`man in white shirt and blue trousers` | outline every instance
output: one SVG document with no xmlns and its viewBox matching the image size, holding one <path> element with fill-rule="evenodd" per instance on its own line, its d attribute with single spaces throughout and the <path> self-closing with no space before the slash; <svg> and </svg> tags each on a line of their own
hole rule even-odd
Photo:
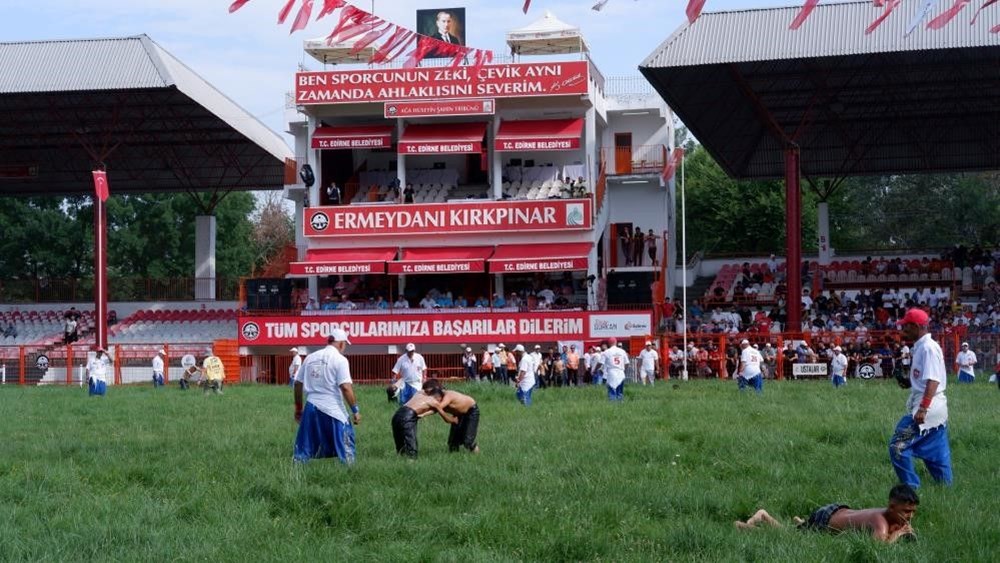
<svg viewBox="0 0 1000 563">
<path fill-rule="evenodd" d="M 922 310 L 914 308 L 909 310 L 899 322 L 904 338 L 913 342 L 909 379 L 910 394 L 906 407 L 907 413 L 899 421 L 889 442 L 889 453 L 891 462 L 900 481 L 916 488 L 920 486 L 920 479 L 914 468 L 913 457 L 922 458 L 933 480 L 948 485 L 952 483 L 952 468 L 947 423 L 948 413 L 945 393 L 947 374 L 941 348 L 928 331 L 929 315 Z M 904 379 L 900 384 L 905 387 L 908 383 Z"/>
</svg>

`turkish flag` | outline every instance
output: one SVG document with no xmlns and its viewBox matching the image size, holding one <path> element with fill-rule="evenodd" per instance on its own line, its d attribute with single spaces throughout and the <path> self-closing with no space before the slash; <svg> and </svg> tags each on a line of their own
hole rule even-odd
<svg viewBox="0 0 1000 563">
<path fill-rule="evenodd" d="M 107 177 L 105 171 L 96 170 L 92 172 L 96 197 L 99 198 L 102 203 L 108 199 L 109 195 L 109 187 Z"/>
</svg>

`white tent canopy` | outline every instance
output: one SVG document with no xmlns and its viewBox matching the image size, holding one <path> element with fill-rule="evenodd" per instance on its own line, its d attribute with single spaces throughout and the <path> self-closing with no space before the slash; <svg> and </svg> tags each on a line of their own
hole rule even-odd
<svg viewBox="0 0 1000 563">
<path fill-rule="evenodd" d="M 375 53 L 378 42 L 363 49 L 356 53 L 351 52 L 358 38 L 329 45 L 325 37 L 304 41 L 304 50 L 318 61 L 325 64 L 358 63 L 367 63 L 371 56 Z"/>
<path fill-rule="evenodd" d="M 522 28 L 513 30 L 507 33 L 507 42 L 511 49 L 512 53 L 522 55 L 542 55 L 576 53 L 581 52 L 585 53 L 589 51 L 580 29 L 563 22 L 553 15 L 550 11 L 546 11 L 543 17 L 532 23 Z"/>
</svg>

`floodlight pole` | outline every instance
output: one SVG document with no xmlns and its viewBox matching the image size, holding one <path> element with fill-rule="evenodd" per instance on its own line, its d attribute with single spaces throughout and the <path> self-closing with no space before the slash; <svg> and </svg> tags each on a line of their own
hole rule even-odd
<svg viewBox="0 0 1000 563">
<path fill-rule="evenodd" d="M 801 332 L 802 293 L 801 272 L 801 195 L 800 180 L 801 174 L 800 151 L 798 145 L 790 145 L 785 150 L 786 226 L 786 284 L 787 288 L 786 303 L 786 321 L 784 329 L 787 332 Z"/>
<path fill-rule="evenodd" d="M 92 196 L 94 204 L 94 271 L 95 333 L 95 343 L 98 348 L 107 349 L 107 256 L 106 203 L 96 196 Z"/>
</svg>

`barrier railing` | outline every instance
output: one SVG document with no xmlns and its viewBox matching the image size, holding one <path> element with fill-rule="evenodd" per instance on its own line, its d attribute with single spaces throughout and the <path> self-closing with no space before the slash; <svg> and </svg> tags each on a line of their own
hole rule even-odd
<svg viewBox="0 0 1000 563">
<path fill-rule="evenodd" d="M 606 147 L 602 148 L 602 161 L 606 167 L 608 175 L 658 174 L 662 171 L 667 160 L 667 146 L 660 144 L 652 145 Z"/>
<path fill-rule="evenodd" d="M 855 344 L 872 343 L 872 349 L 876 351 L 886 342 L 895 345 L 903 342 L 900 331 L 856 331 L 852 332 L 759 333 L 753 332 L 734 334 L 723 334 L 688 332 L 687 341 L 698 349 L 698 355 L 688 360 L 688 377 L 732 378 L 736 367 L 735 363 L 727 359 L 726 351 L 745 339 L 763 349 L 768 342 L 775 351 L 777 360 L 771 364 L 770 378 L 784 379 L 791 377 L 792 366 L 796 363 L 826 364 L 829 370 L 829 360 L 819 353 L 819 347 L 831 348 L 838 345 L 849 348 Z M 964 334 L 952 332 L 936 332 L 931 335 L 943 349 L 946 370 L 951 374 L 955 375 L 954 362 L 962 342 L 967 342 L 978 357 L 977 373 L 993 374 L 1000 365 L 1000 335 L 989 333 Z M 664 371 L 674 377 L 679 375 L 681 362 L 670 362 L 669 353 L 674 347 L 683 348 L 684 337 L 678 333 L 669 333 L 660 338 Z M 788 342 L 794 342 L 793 349 L 800 341 L 804 341 L 817 356 L 814 361 L 803 362 L 782 360 L 782 352 Z M 858 354 L 851 354 L 848 348 L 844 352 L 849 358 L 848 374 L 853 376 L 864 363 L 873 364 L 873 373 L 883 377 L 890 377 L 881 366 L 883 358 L 879 356 L 877 361 L 867 361 Z M 895 357 L 891 363 L 895 368 Z"/>
<path fill-rule="evenodd" d="M 90 346 L 80 345 L 58 346 L 32 345 L 0 346 L 0 371 L 2 384 L 33 385 L 83 385 L 86 380 L 86 368 L 92 351 Z M 151 383 L 152 379 L 152 359 L 162 347 L 166 353 L 164 364 L 166 381 L 179 377 L 184 369 L 181 365 L 182 358 L 187 355 L 194 356 L 199 365 L 213 347 L 213 342 L 199 343 L 167 344 L 117 344 L 108 347 L 112 370 L 108 383 L 115 384 Z M 227 370 L 227 381 L 238 381 L 238 371 Z"/>
<path fill-rule="evenodd" d="M 649 303 L 629 303 L 627 304 L 609 304 L 605 307 L 597 306 L 589 307 L 580 305 L 561 307 L 554 306 L 545 308 L 524 306 L 516 307 L 491 307 L 443 308 L 428 309 L 420 308 L 396 308 L 390 307 L 382 309 L 358 307 L 350 310 L 338 309 L 325 310 L 321 309 L 309 310 L 297 308 L 293 309 L 259 309 L 241 310 L 238 316 L 333 316 L 376 315 L 399 316 L 434 313 L 435 314 L 470 314 L 486 312 L 495 313 L 509 313 L 555 311 L 648 311 L 654 307 Z"/>
<path fill-rule="evenodd" d="M 13 303 L 23 303 L 68 302 L 89 301 L 93 299 L 93 280 L 88 278 L 80 279 L 0 279 L 0 302 Z M 108 279 L 108 301 L 190 301 L 196 299 L 196 288 L 207 282 L 211 282 L 213 278 L 157 278 L 124 277 Z M 215 299 L 223 301 L 237 300 L 239 294 L 240 278 L 215 277 Z"/>
<path fill-rule="evenodd" d="M 745 338 L 763 350 L 770 343 L 775 353 L 775 362 L 765 362 L 765 377 L 777 379 L 803 379 L 816 376 L 792 376 L 795 364 L 825 365 L 829 374 L 829 361 L 823 356 L 805 358 L 805 362 L 786 360 L 782 354 L 787 342 L 805 342 L 813 352 L 819 352 L 821 344 L 827 347 L 872 341 L 875 357 L 865 358 L 849 349 L 845 351 L 849 358 L 848 373 L 850 377 L 889 377 L 897 359 L 877 356 L 877 351 L 884 342 L 901 343 L 901 334 L 897 331 L 867 331 L 863 332 L 706 334 L 689 332 L 687 341 L 698 350 L 688 361 L 688 373 L 691 378 L 733 378 L 739 357 L 727 356 L 727 350 L 738 349 L 739 342 Z M 84 385 L 90 349 L 85 346 L 0 346 L 0 385 Z M 199 365 L 214 344 L 207 343 L 179 344 L 119 344 L 111 347 L 112 373 L 109 384 L 150 384 L 152 379 L 151 360 L 161 347 L 166 351 L 165 377 L 168 382 L 180 377 L 184 369 L 180 363 L 185 355 L 193 355 Z M 955 359 L 962 342 L 968 342 L 979 359 L 975 370 L 983 380 L 994 373 L 1000 365 L 1000 335 L 989 333 L 936 333 L 932 335 L 942 348 L 949 377 L 956 376 Z M 288 384 L 291 354 L 241 354 L 237 363 L 230 359 L 226 366 L 227 383 Z M 349 348 L 348 352 L 354 381 L 361 384 L 378 384 L 388 382 L 398 354 L 352 354 Z M 428 366 L 428 376 L 450 379 L 466 377 L 461 359 L 463 352 L 456 343 L 454 353 L 423 354 Z M 661 357 L 661 377 L 678 378 L 681 374 L 683 361 L 670 361 L 671 350 L 683 347 L 683 335 L 672 333 L 657 338 Z M 580 380 L 589 380 L 586 370 L 581 368 Z M 873 366 L 869 371 L 861 368 L 865 365 Z"/>
</svg>

